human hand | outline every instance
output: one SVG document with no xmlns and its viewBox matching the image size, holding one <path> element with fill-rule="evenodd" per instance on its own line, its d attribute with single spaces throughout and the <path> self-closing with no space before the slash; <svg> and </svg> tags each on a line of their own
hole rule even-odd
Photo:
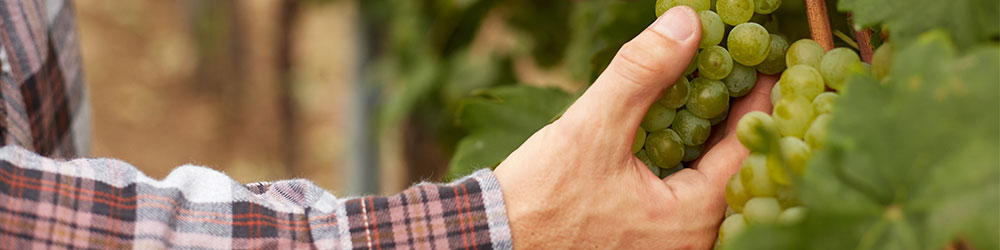
<svg viewBox="0 0 1000 250">
<path fill-rule="evenodd" d="M 707 249 L 711 247 L 725 210 L 724 191 L 727 180 L 738 170 L 741 162 L 749 153 L 738 141 L 735 135 L 736 122 L 747 112 L 756 110 L 768 112 L 772 109 L 768 93 L 776 80 L 774 76 L 761 75 L 751 93 L 734 101 L 724 130 L 713 132 L 717 137 L 707 142 L 705 154 L 691 166 L 661 180 L 630 152 L 635 133 L 648 108 L 673 81 L 681 76 L 698 46 L 701 30 L 696 12 L 685 6 L 671 9 L 635 38 L 623 46 L 607 68 L 596 81 L 560 118 L 534 134 L 497 167 L 495 175 L 503 191 L 515 247 L 525 249 L 603 248 Z"/>
</svg>

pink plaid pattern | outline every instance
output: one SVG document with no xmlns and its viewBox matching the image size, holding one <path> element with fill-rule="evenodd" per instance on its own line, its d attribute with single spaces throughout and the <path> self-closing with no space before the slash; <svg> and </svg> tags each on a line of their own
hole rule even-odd
<svg viewBox="0 0 1000 250">
<path fill-rule="evenodd" d="M 90 117 L 82 110 L 87 108 L 84 81 L 81 65 L 73 2 L 62 0 L 0 0 L 0 69 L 0 136 L 0 143 L 7 145 L 18 145 L 50 157 L 67 158 L 85 154 L 87 150 L 87 130 Z"/>
<path fill-rule="evenodd" d="M 510 234 L 499 184 L 488 169 L 449 184 L 420 183 L 392 197 L 369 196 L 340 200 L 304 179 L 242 185 L 214 170 L 193 166 L 182 166 L 161 181 L 148 178 L 131 166 L 115 160 L 85 159 L 66 162 L 43 157 L 20 147 L 9 146 L 0 148 L 0 242 L 11 248 L 103 248 L 294 249 L 511 249 Z"/>
</svg>

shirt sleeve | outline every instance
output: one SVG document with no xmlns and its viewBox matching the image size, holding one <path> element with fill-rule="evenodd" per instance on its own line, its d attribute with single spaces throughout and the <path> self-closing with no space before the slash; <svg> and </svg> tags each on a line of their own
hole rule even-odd
<svg viewBox="0 0 1000 250">
<path fill-rule="evenodd" d="M 13 249 L 46 248 L 153 249 L 172 248 L 211 249 L 511 249 L 511 237 L 500 187 L 492 172 L 485 169 L 449 184 L 420 183 L 396 195 L 338 198 L 306 180 L 301 179 L 242 185 L 220 172 L 205 167 L 185 166 L 177 168 L 161 181 L 149 178 L 132 166 L 118 160 L 104 159 L 84 159 L 61 161 L 42 157 L 20 147 L 9 146 L 0 148 L 0 242 Z"/>
</svg>

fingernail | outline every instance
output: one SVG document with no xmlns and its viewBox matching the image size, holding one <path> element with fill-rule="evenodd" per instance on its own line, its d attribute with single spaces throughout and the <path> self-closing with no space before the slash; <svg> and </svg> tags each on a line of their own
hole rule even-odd
<svg viewBox="0 0 1000 250">
<path fill-rule="evenodd" d="M 670 9 L 657 19 L 653 25 L 653 29 L 678 42 L 685 41 L 693 34 L 695 29 L 701 27 L 694 27 L 698 24 L 693 10 L 685 6 L 678 6 Z"/>
</svg>

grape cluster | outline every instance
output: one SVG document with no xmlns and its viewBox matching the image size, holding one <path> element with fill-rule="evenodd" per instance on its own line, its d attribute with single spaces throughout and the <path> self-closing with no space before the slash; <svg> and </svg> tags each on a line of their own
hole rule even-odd
<svg viewBox="0 0 1000 250">
<path fill-rule="evenodd" d="M 742 161 L 741 169 L 728 181 L 725 192 L 725 199 L 728 205 L 727 216 L 719 228 L 718 243 L 725 244 L 748 226 L 759 224 L 792 224 L 802 220 L 808 210 L 799 203 L 790 186 L 805 170 L 812 153 L 827 144 L 827 127 L 830 123 L 834 112 L 834 105 L 844 87 L 845 80 L 853 74 L 867 74 L 882 79 L 891 66 L 892 48 L 888 43 L 879 48 L 870 65 L 863 63 L 854 51 L 846 48 L 836 48 L 826 52 L 816 41 L 805 39 L 792 43 L 785 56 L 785 62 L 788 66 L 772 90 L 773 111 L 770 115 L 757 111 L 746 114 L 739 121 L 737 127 L 737 138 L 752 153 Z"/>
<path fill-rule="evenodd" d="M 730 99 L 747 95 L 756 83 L 758 71 L 767 74 L 777 74 L 785 69 L 784 53 L 789 46 L 784 37 L 770 34 L 764 25 L 772 19 L 767 15 L 779 7 L 782 0 L 657 0 L 655 9 L 657 15 L 661 15 L 670 8 L 681 5 L 691 6 L 697 12 L 701 21 L 702 35 L 698 51 L 683 76 L 664 92 L 662 97 L 650 107 L 635 138 L 633 153 L 646 164 L 649 169 L 662 178 L 683 168 L 685 163 L 693 161 L 700 156 L 714 126 L 720 123 L 728 116 Z"/>
<path fill-rule="evenodd" d="M 756 82 L 757 72 L 773 75 L 780 74 L 780 78 L 771 91 L 773 109 L 771 114 L 755 111 L 744 115 L 737 124 L 737 138 L 752 153 L 741 163 L 741 169 L 726 183 L 725 198 L 729 208 L 719 230 L 716 247 L 725 244 L 749 226 L 757 224 L 793 224 L 803 219 L 807 212 L 789 186 L 802 175 L 813 152 L 827 144 L 827 126 L 831 122 L 835 103 L 851 74 L 868 74 L 880 79 L 887 76 L 892 63 L 892 46 L 888 43 L 876 49 L 870 65 L 861 61 L 856 51 L 846 48 L 837 48 L 827 51 L 816 41 L 803 39 L 790 44 L 783 35 L 769 33 L 775 30 L 772 13 L 781 5 L 781 0 L 657 0 L 655 9 L 658 16 L 674 6 L 687 5 L 697 11 L 701 20 L 702 36 L 697 53 L 685 73 L 648 111 L 636 135 L 633 153 L 661 178 L 683 168 L 683 164 L 699 157 L 713 125 L 720 123 L 727 117 L 730 99 L 748 94 Z"/>
</svg>

